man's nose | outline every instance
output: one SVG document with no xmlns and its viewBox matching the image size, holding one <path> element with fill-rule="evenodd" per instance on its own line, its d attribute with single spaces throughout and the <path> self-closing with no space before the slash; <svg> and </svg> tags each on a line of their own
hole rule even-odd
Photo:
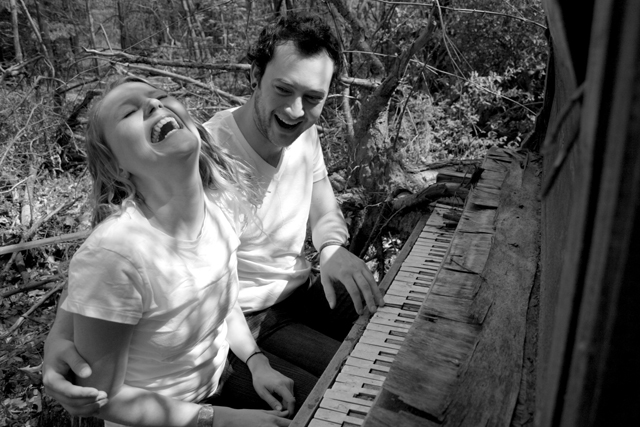
<svg viewBox="0 0 640 427">
<path fill-rule="evenodd" d="M 289 107 L 289 113 L 291 117 L 291 118 L 296 119 L 300 117 L 304 116 L 304 108 L 303 104 L 302 99 L 301 97 L 295 97 Z"/>
</svg>

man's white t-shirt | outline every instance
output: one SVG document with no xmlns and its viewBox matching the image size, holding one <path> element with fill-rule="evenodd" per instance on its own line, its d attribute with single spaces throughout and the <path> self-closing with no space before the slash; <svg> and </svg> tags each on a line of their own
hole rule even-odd
<svg viewBox="0 0 640 427">
<path fill-rule="evenodd" d="M 70 264 L 69 281 L 69 294 L 61 307 L 65 310 L 85 316 L 115 322 L 135 325 L 129 351 L 125 383 L 167 396 L 186 401 L 199 401 L 211 395 L 216 389 L 226 361 L 229 347 L 226 340 L 227 328 L 225 319 L 237 300 L 238 284 L 236 268 L 236 251 L 239 244 L 236 225 L 231 222 L 232 216 L 218 206 L 215 194 L 206 198 L 206 215 L 200 235 L 196 240 L 186 241 L 173 238 L 150 225 L 134 202 L 127 202 L 123 214 L 108 218 L 95 229 L 75 254 Z"/>
<path fill-rule="evenodd" d="M 305 132 L 290 146 L 284 150 L 278 165 L 274 167 L 262 159 L 249 144 L 238 127 L 231 110 L 220 111 L 204 125 L 216 142 L 246 163 L 256 173 L 256 183 L 263 198 L 257 213 L 262 229 L 255 224 L 251 224 L 242 234 L 238 255 L 238 272 L 240 283 L 239 303 L 244 313 L 248 313 L 264 309 L 285 298 L 296 288 L 307 280 L 311 267 L 304 257 L 303 251 L 314 183 L 326 177 L 327 173 L 316 127 L 312 127 Z"/>
</svg>

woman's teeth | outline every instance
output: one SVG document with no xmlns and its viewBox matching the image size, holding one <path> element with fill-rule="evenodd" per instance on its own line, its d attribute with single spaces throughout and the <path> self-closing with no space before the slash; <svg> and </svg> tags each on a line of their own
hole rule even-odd
<svg viewBox="0 0 640 427">
<path fill-rule="evenodd" d="M 158 122 L 152 129 L 152 136 L 151 141 L 153 145 L 162 141 L 171 134 L 181 128 L 179 124 L 174 117 L 165 117 Z"/>
</svg>

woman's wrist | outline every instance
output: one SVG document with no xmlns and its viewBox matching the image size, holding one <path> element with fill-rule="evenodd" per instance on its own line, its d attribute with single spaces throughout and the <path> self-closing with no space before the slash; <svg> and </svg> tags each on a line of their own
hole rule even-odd
<svg viewBox="0 0 640 427">
<path fill-rule="evenodd" d="M 214 410 L 212 405 L 208 404 L 201 404 L 197 417 L 197 422 L 196 427 L 214 427 Z"/>
<path fill-rule="evenodd" d="M 268 359 L 265 354 L 265 353 L 258 349 L 249 356 L 245 361 L 245 363 L 251 372 L 253 373 L 254 369 L 261 364 L 265 363 L 269 363 Z"/>
</svg>

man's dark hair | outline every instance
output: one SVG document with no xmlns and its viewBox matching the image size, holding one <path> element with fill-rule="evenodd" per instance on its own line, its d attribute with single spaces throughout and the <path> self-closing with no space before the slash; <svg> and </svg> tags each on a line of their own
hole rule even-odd
<svg viewBox="0 0 640 427">
<path fill-rule="evenodd" d="M 291 41 L 302 55 L 308 57 L 318 55 L 325 51 L 334 63 L 334 70 L 332 83 L 339 74 L 342 68 L 342 61 L 340 43 L 330 27 L 320 16 L 307 13 L 290 13 L 265 26 L 261 32 L 255 44 L 249 48 L 247 56 L 251 63 L 257 67 L 261 79 L 268 63 L 273 58 L 276 47 Z"/>
</svg>

